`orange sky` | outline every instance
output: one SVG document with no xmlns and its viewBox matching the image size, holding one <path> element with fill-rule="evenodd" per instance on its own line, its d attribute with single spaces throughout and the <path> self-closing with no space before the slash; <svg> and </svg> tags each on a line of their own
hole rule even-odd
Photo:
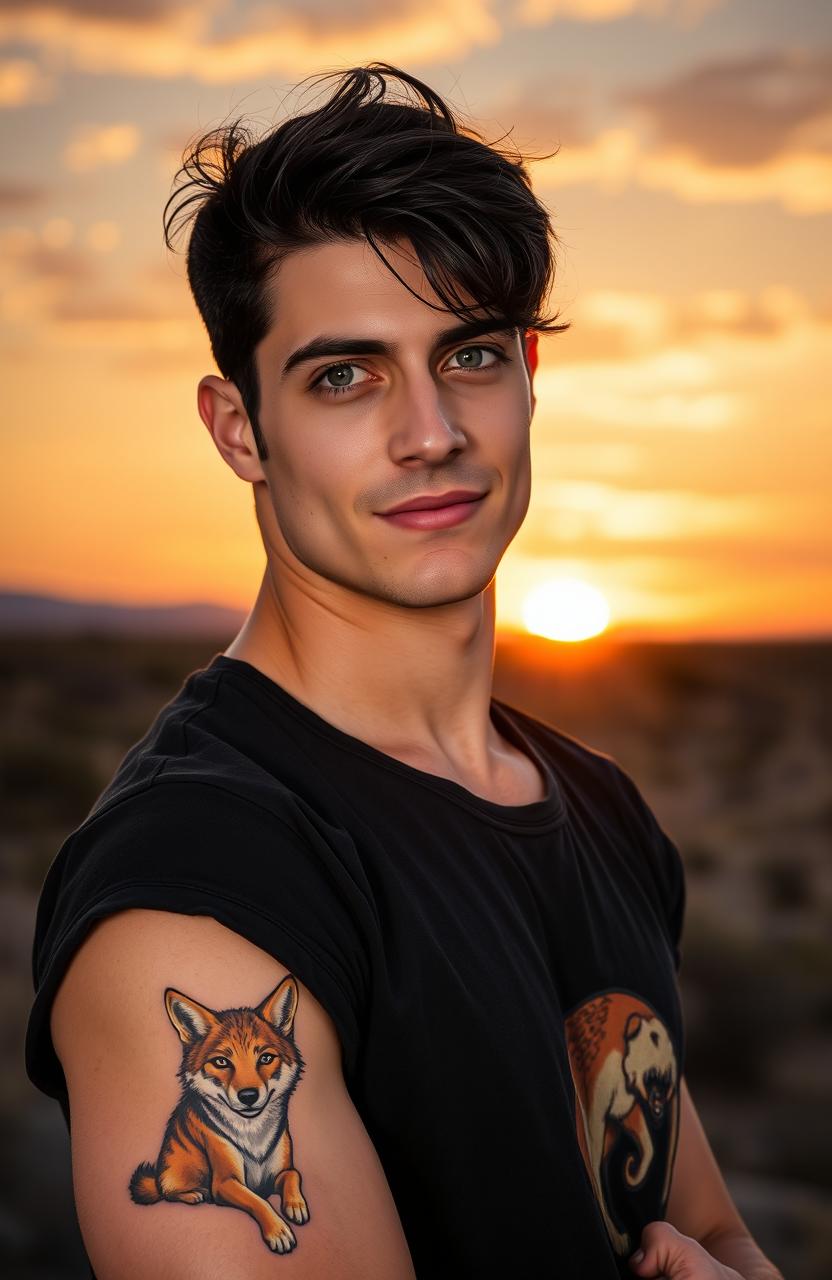
<svg viewBox="0 0 832 1280">
<path fill-rule="evenodd" d="M 5 405 L 0 587 L 127 601 L 250 604 L 263 567 L 249 489 L 222 463 L 196 413 L 195 384 L 215 367 L 178 258 L 161 244 L 161 213 L 185 141 L 234 112 L 264 127 L 292 108 L 291 85 L 308 73 L 384 57 L 429 82 L 492 139 L 512 127 L 519 146 L 558 154 L 530 167 L 536 191 L 549 206 L 564 247 L 553 301 L 573 328 L 542 341 L 533 437 L 534 479 L 530 513 L 497 573 L 499 621 L 516 628 L 528 593 L 545 580 L 569 574 L 600 588 L 622 633 L 662 636 L 783 635 L 830 631 L 829 370 L 832 365 L 832 23 L 822 3 L 764 4 L 757 0 L 526 0 L 518 4 L 358 3 L 346 13 L 331 1 L 263 6 L 129 0 L 108 17 L 81 3 L 31 4 L 0 13 L 0 106 L 6 123 L 0 202 L 0 339 Z"/>
</svg>

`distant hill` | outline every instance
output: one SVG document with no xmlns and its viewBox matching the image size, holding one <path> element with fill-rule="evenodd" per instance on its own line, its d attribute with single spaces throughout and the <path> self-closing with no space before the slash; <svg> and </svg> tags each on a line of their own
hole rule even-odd
<svg viewBox="0 0 832 1280">
<path fill-rule="evenodd" d="M 141 635 L 173 636 L 224 635 L 232 636 L 239 628 L 245 616 L 245 612 L 208 602 L 167 605 L 129 605 L 105 601 L 81 600 L 33 593 L 0 591 L 0 634 L 26 633 L 73 634 L 90 631 L 103 633 L 136 636 Z"/>
</svg>

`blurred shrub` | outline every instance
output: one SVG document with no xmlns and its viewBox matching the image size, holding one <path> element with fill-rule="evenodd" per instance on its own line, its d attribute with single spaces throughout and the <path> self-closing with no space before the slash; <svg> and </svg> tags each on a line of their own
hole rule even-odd
<svg viewBox="0 0 832 1280">
<path fill-rule="evenodd" d="M 809 906 L 812 900 L 810 869 L 794 859 L 784 855 L 768 855 L 755 865 L 755 873 L 766 897 L 767 906 L 775 910 L 788 910 L 801 909 Z"/>
<path fill-rule="evenodd" d="M 57 824 L 74 824 L 85 816 L 101 788 L 102 782 L 88 752 L 73 743 L 62 740 L 34 739 L 0 743 L 0 797 L 7 831 L 30 831 Z"/>
</svg>

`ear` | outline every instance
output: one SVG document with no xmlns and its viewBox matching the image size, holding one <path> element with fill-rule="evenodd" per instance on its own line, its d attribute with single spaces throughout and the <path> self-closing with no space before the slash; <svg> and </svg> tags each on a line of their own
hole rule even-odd
<svg viewBox="0 0 832 1280">
<path fill-rule="evenodd" d="M 206 375 L 200 380 L 197 390 L 198 411 L 222 457 L 241 479 L 251 482 L 266 480 L 257 450 L 253 429 L 243 404 L 239 391 L 234 383 L 215 375 Z"/>
<path fill-rule="evenodd" d="M 523 340 L 525 346 L 526 362 L 530 373 L 530 377 L 534 375 L 538 364 L 538 332 L 534 330 L 527 330 L 524 335 Z"/>
<path fill-rule="evenodd" d="M 165 1002 L 168 1015 L 182 1042 L 187 1045 L 191 1045 L 204 1038 L 216 1021 L 214 1012 L 178 991 L 168 988 L 165 992 Z"/>
<path fill-rule="evenodd" d="M 269 1022 L 278 1030 L 288 1035 L 292 1034 L 293 1022 L 298 1002 L 298 992 L 297 985 L 293 977 L 289 973 L 275 990 L 261 1002 L 256 1011 L 262 1017 Z"/>
<path fill-rule="evenodd" d="M 639 1031 L 644 1020 L 642 1015 L 636 1012 L 631 1012 L 628 1016 L 624 1031 L 624 1040 L 628 1041 L 636 1036 Z"/>
<path fill-rule="evenodd" d="M 536 406 L 536 399 L 533 380 L 538 363 L 538 333 L 534 330 L 527 330 L 522 336 L 521 340 L 523 344 L 525 361 L 529 376 L 529 385 L 532 416 Z"/>
</svg>

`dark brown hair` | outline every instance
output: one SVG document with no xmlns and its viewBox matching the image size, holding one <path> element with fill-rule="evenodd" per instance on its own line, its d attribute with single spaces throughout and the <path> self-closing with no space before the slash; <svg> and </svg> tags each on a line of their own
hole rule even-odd
<svg viewBox="0 0 832 1280">
<path fill-rule="evenodd" d="M 269 288 L 275 268 L 289 252 L 337 239 L 365 238 L 388 268 L 399 277 L 379 247 L 404 237 L 411 241 L 430 286 L 449 310 L 464 320 L 475 318 L 475 309 L 461 303 L 460 285 L 484 311 L 525 329 L 556 333 L 570 326 L 541 313 L 554 279 L 557 240 L 547 210 L 533 193 L 522 155 L 501 150 L 460 121 L 436 92 L 404 71 L 381 61 L 344 71 L 323 73 L 314 80 L 339 78 L 330 98 L 315 110 L 285 119 L 256 141 L 239 119 L 206 133 L 187 149 L 163 214 L 165 242 L 172 249 L 173 230 L 195 214 L 187 251 L 187 277 L 221 374 L 237 386 L 253 428 L 260 458 L 268 457 L 259 424 L 260 390 L 254 352 L 273 324 L 274 292 Z M 405 101 L 391 100 L 387 95 L 389 77 L 405 85 Z"/>
</svg>

